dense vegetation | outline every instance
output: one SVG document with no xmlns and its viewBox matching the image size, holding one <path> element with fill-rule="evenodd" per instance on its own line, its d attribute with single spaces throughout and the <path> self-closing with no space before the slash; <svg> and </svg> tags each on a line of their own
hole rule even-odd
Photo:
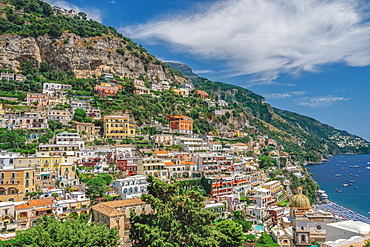
<svg viewBox="0 0 370 247">
<path fill-rule="evenodd" d="M 304 155 L 311 156 L 311 161 L 319 161 L 321 157 L 330 154 L 334 155 L 347 152 L 365 153 L 369 152 L 368 143 L 362 139 L 358 137 L 336 129 L 330 126 L 321 123 L 314 119 L 290 112 L 274 108 L 264 102 L 264 98 L 244 88 L 219 82 L 214 82 L 198 76 L 193 73 L 190 68 L 183 64 L 173 63 L 167 63 L 171 68 L 179 71 L 185 76 L 192 81 L 196 88 L 204 90 L 210 94 L 226 101 L 233 106 L 233 110 L 239 113 L 243 113 L 248 117 L 248 121 L 262 133 L 267 134 L 271 138 L 277 140 L 289 152 L 302 152 Z M 339 147 L 336 137 L 343 136 L 348 137 L 352 140 L 359 141 L 362 145 Z"/>
<path fill-rule="evenodd" d="M 15 7 L 14 9 L 8 6 L 3 10 L 6 14 L 6 18 L 0 18 L 0 34 L 5 33 L 18 34 L 22 36 L 27 36 L 36 37 L 42 35 L 48 34 L 53 37 L 57 38 L 61 35 L 63 31 L 68 31 L 76 34 L 82 37 L 91 37 L 100 36 L 104 34 L 112 34 L 123 39 L 125 38 L 112 27 L 107 27 L 93 20 L 86 20 L 86 14 L 81 12 L 73 18 L 62 15 L 54 15 L 52 8 L 49 4 L 40 0 L 2 0 L 0 2 L 9 3 Z"/>
<path fill-rule="evenodd" d="M 219 246 L 223 247 L 232 246 L 244 246 L 244 242 L 256 241 L 256 236 L 245 235 L 245 232 L 251 229 L 252 222 L 247 222 L 241 212 L 235 211 L 230 219 L 221 219 L 216 221 L 216 214 L 204 209 L 204 198 L 201 192 L 194 190 L 182 190 L 179 184 L 170 184 L 150 176 L 147 179 L 150 184 L 148 187 L 148 194 L 144 194 L 140 197 L 151 206 L 155 213 L 137 215 L 132 210 L 131 215 L 130 237 L 133 241 L 133 247 L 167 246 L 171 247 L 212 246 Z M 257 242 L 262 246 L 277 246 L 268 234 L 264 234 Z"/>
<path fill-rule="evenodd" d="M 27 246 L 40 247 L 44 246 L 53 247 L 70 247 L 74 246 L 79 247 L 94 246 L 117 247 L 119 244 L 118 239 L 119 241 L 118 230 L 115 228 L 109 229 L 103 224 L 87 223 L 88 219 L 74 219 L 70 218 L 63 221 L 58 220 L 53 216 L 45 216 L 39 219 L 36 226 L 34 226 L 27 230 L 23 231 L 18 231 L 15 239 L 0 242 L 0 246 L 22 247 Z"/>
</svg>

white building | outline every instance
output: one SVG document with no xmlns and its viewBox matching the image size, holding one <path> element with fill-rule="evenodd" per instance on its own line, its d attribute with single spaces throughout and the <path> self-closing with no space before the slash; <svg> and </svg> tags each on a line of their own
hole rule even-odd
<svg viewBox="0 0 370 247">
<path fill-rule="evenodd" d="M 68 89 L 72 89 L 72 87 L 73 86 L 64 84 L 56 83 L 43 83 L 43 93 L 48 94 L 50 96 L 55 96 L 55 91 L 59 90 Z"/>
<path fill-rule="evenodd" d="M 146 193 L 147 191 L 147 187 L 149 184 L 146 180 L 146 176 L 140 175 L 136 175 L 134 176 L 130 176 L 123 179 L 119 179 L 114 181 L 113 180 L 112 187 L 116 189 L 118 194 L 120 195 L 123 200 L 127 199 L 140 198 L 141 194 Z"/>
<path fill-rule="evenodd" d="M 55 143 L 58 145 L 72 144 L 76 144 L 78 145 L 80 149 L 84 149 L 84 141 L 83 141 L 78 133 L 73 133 L 63 132 L 56 135 L 56 139 Z"/>
<path fill-rule="evenodd" d="M 366 239 L 370 239 L 370 225 L 366 223 L 358 221 L 354 221 L 351 220 L 347 221 L 333 223 L 330 223 L 325 226 L 326 230 L 326 236 L 328 241 L 334 241 L 340 239 L 349 239 L 352 237 L 356 236 L 360 236 Z"/>
</svg>

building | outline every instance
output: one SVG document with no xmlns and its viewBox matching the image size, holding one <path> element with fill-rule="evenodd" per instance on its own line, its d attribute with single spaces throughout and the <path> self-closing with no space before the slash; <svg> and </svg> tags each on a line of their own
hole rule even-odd
<svg viewBox="0 0 370 247">
<path fill-rule="evenodd" d="M 136 130 L 134 126 L 130 125 L 130 120 L 129 115 L 109 115 L 103 117 L 103 119 L 104 137 L 110 139 L 124 139 L 130 136 L 134 136 Z"/>
<path fill-rule="evenodd" d="M 98 126 L 98 130 L 95 125 L 91 123 L 83 123 L 76 121 L 72 121 L 71 124 L 71 128 L 77 130 L 77 133 L 81 135 L 93 136 L 97 135 L 99 127 Z"/>
<path fill-rule="evenodd" d="M 140 198 L 141 194 L 146 193 L 147 191 L 147 187 L 149 184 L 146 180 L 146 176 L 140 175 L 136 175 L 134 176 L 130 176 L 123 179 L 119 179 L 112 182 L 112 187 L 116 189 L 121 198 L 125 200 L 126 199 Z"/>
<path fill-rule="evenodd" d="M 26 198 L 26 194 L 29 192 L 36 192 L 35 175 L 35 167 L 30 167 L 28 168 L 10 168 L 4 169 L 4 168 L 0 170 L 0 202 L 11 201 L 21 201 Z"/>
<path fill-rule="evenodd" d="M 26 101 L 28 105 L 36 105 L 41 107 L 45 107 L 48 103 L 49 97 L 49 95 L 44 93 L 27 93 Z"/>
<path fill-rule="evenodd" d="M 209 96 L 208 93 L 202 90 L 195 90 L 194 93 L 200 98 L 206 99 L 210 97 Z"/>
<path fill-rule="evenodd" d="M 102 98 L 109 95 L 114 95 L 118 92 L 119 88 L 119 87 L 113 84 L 109 83 L 101 83 L 100 85 L 96 85 L 94 88 L 95 93 L 99 95 Z"/>
<path fill-rule="evenodd" d="M 178 115 L 169 115 L 165 118 L 169 121 L 170 129 L 174 132 L 186 134 L 192 134 L 193 132 L 193 121 L 190 117 L 186 116 Z"/>
<path fill-rule="evenodd" d="M 146 214 L 151 212 L 151 206 L 138 198 L 136 199 L 118 200 L 107 202 L 100 203 L 95 205 L 91 208 L 92 216 L 92 222 L 100 222 L 106 224 L 110 229 L 117 227 L 119 231 L 119 236 L 125 240 L 128 240 L 129 235 L 130 219 L 130 210 L 132 210 L 138 215 L 142 214 Z"/>
<path fill-rule="evenodd" d="M 62 132 L 56 135 L 55 144 L 60 145 L 68 145 L 73 144 L 78 145 L 79 149 L 84 149 L 84 141 L 83 141 L 78 133 L 74 133 Z"/>
<path fill-rule="evenodd" d="M 166 168 L 166 166 L 163 160 L 158 158 L 148 157 L 150 158 L 145 158 L 138 161 L 137 164 L 137 174 L 140 175 L 153 175 L 153 176 L 163 180 L 167 179 L 167 176 L 168 172 Z"/>
<path fill-rule="evenodd" d="M 56 83 L 43 83 L 43 93 L 53 97 L 57 96 L 56 92 L 60 90 L 71 90 L 72 88 L 72 86 L 71 85 Z"/>
<path fill-rule="evenodd" d="M 135 89 L 134 92 L 136 94 L 150 94 L 150 90 L 146 87 L 145 82 L 141 80 L 135 79 L 134 82 Z"/>
<path fill-rule="evenodd" d="M 290 200 L 290 215 L 293 221 L 293 242 L 294 246 L 299 247 L 308 247 L 312 245 L 311 242 L 314 241 L 321 243 L 325 242 L 327 239 L 327 234 L 328 224 L 332 222 L 333 218 L 332 214 L 328 212 L 318 211 L 313 211 L 309 200 L 306 196 L 302 194 L 302 187 L 297 187 L 298 194 L 294 195 Z"/>
<path fill-rule="evenodd" d="M 71 120 L 71 113 L 69 111 L 59 110 L 48 110 L 47 113 L 47 118 L 48 120 L 52 120 L 60 122 L 65 125 L 69 123 Z"/>
</svg>

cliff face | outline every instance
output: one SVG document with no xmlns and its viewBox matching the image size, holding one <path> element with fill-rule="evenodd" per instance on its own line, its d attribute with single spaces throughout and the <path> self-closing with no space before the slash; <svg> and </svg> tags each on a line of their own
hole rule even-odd
<svg viewBox="0 0 370 247">
<path fill-rule="evenodd" d="M 64 32 L 59 39 L 52 39 L 46 35 L 35 38 L 31 37 L 23 37 L 16 35 L 5 34 L 0 36 L 0 68 L 13 68 L 16 72 L 21 63 L 30 60 L 37 66 L 42 62 L 48 63 L 52 69 L 67 71 L 72 70 L 78 78 L 89 77 L 93 75 L 99 76 L 103 73 L 113 73 L 121 77 L 125 76 L 132 78 L 136 78 L 142 75 L 153 82 L 168 81 L 174 83 L 175 79 L 167 68 L 166 68 L 156 59 L 152 56 L 138 49 L 127 48 L 127 43 L 119 39 L 107 36 L 84 38 L 71 33 Z M 119 48 L 120 53 L 116 52 Z"/>
</svg>

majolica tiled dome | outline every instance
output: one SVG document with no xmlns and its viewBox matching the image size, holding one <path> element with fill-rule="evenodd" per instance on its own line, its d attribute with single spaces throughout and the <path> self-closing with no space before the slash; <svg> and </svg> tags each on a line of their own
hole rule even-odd
<svg viewBox="0 0 370 247">
<path fill-rule="evenodd" d="M 309 208 L 310 206 L 310 202 L 308 198 L 303 194 L 302 193 L 302 187 L 300 186 L 296 189 L 298 190 L 298 194 L 294 195 L 290 200 L 290 207 L 301 208 Z"/>
</svg>

